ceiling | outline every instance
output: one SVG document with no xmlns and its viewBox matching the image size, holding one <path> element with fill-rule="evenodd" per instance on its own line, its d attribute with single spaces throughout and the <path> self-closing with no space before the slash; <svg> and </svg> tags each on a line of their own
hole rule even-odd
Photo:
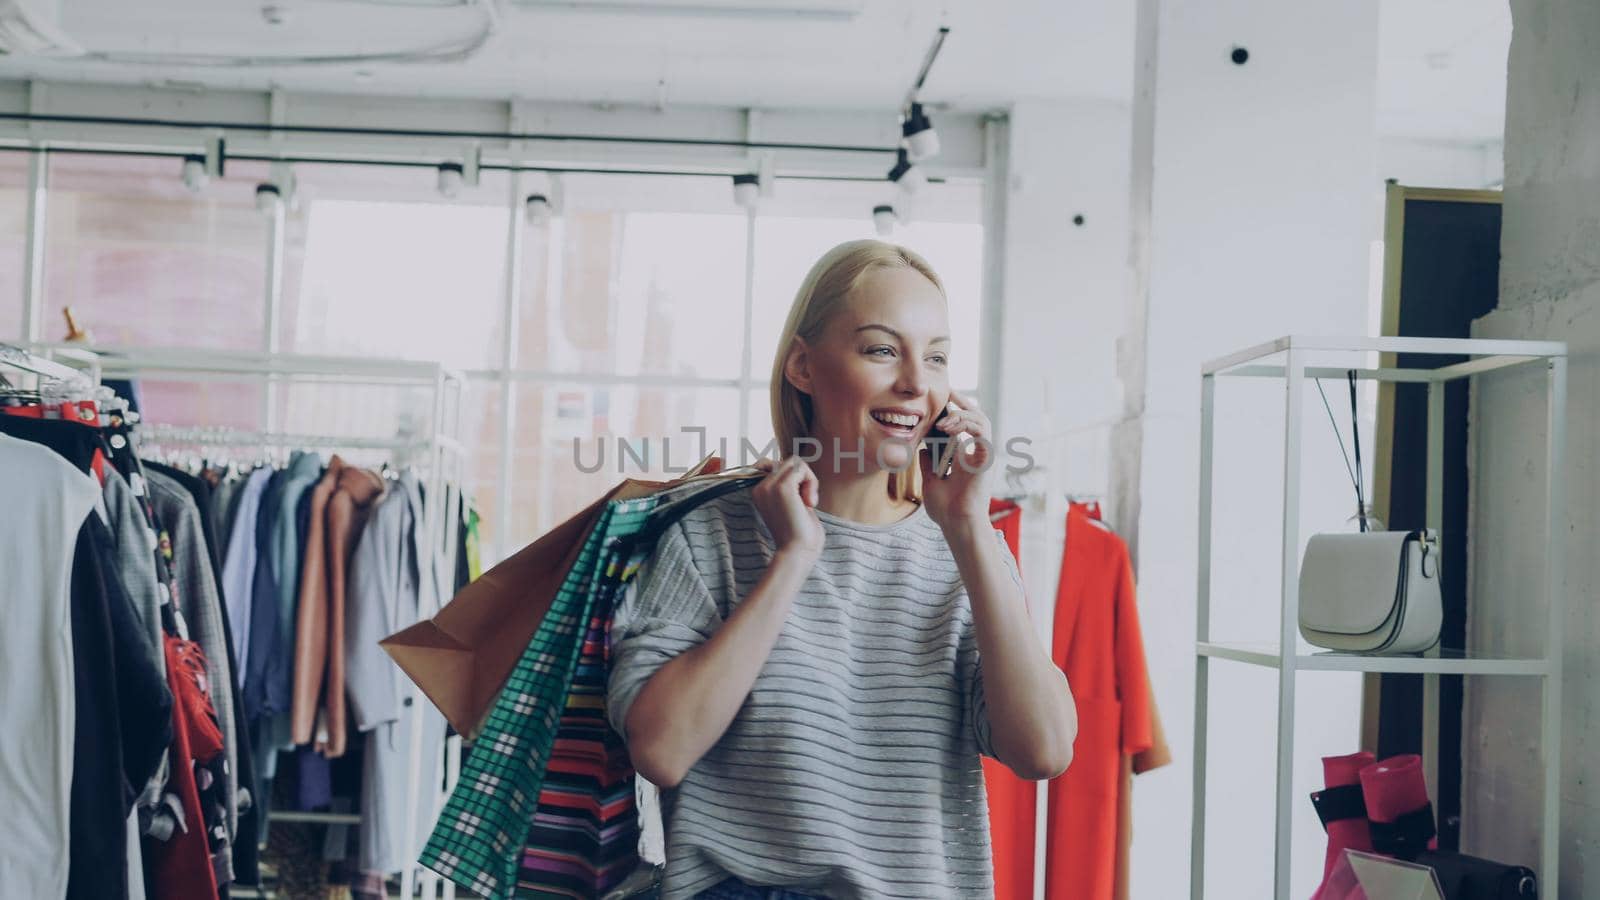
<svg viewBox="0 0 1600 900">
<path fill-rule="evenodd" d="M 623 104 L 898 109 L 941 23 L 952 30 L 923 94 L 925 100 L 977 111 L 1026 98 L 1088 98 L 1127 101 L 1131 96 L 1135 7 L 1130 0 L 698 0 L 702 5 L 737 4 L 860 8 L 855 14 L 837 18 L 788 14 L 734 15 L 618 9 L 618 0 L 498 0 L 502 12 L 497 31 L 469 61 L 449 63 L 364 62 L 327 66 L 210 67 L 0 58 L 1 77 L 443 97 L 500 97 Z M 236 5 L 206 0 L 59 0 L 61 28 L 87 49 L 102 53 L 255 55 L 380 54 L 472 39 L 485 19 L 475 0 L 256 0 Z M 1379 127 L 1382 134 L 1461 141 L 1498 141 L 1503 130 L 1506 61 L 1511 25 L 1507 0 L 1382 0 L 1379 63 Z M 636 7 L 693 0 L 622 0 Z"/>
<path fill-rule="evenodd" d="M 143 83 L 202 82 L 209 86 L 440 96 L 487 96 L 620 103 L 895 109 L 900 106 L 941 23 L 952 30 L 926 87 L 925 98 L 979 110 L 1024 97 L 1085 97 L 1127 99 L 1131 94 L 1134 4 L 1118 0 L 947 0 L 860 0 L 854 16 L 832 18 L 783 14 L 723 15 L 618 10 L 613 3 L 577 9 L 535 0 L 504 0 L 499 30 L 472 60 L 449 64 L 385 63 L 240 69 L 8 59 L 0 62 L 0 76 Z M 272 56 L 393 52 L 471 36 L 481 27 L 482 11 L 458 0 L 270 0 L 282 24 L 269 24 L 261 0 L 236 5 L 204 0 L 61 0 L 62 29 L 91 51 L 151 54 L 194 53 Z"/>
</svg>

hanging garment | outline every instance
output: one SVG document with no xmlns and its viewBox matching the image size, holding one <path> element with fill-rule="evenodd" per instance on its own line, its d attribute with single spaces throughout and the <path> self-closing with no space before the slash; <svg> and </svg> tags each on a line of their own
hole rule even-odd
<svg viewBox="0 0 1600 900">
<path fill-rule="evenodd" d="M 1170 753 L 1160 735 L 1149 686 L 1130 561 L 1123 541 L 1091 517 L 1089 508 L 1074 503 L 1067 514 L 1065 548 L 1058 589 L 1052 648 L 1053 660 L 1066 674 L 1077 705 L 1078 731 L 1071 767 L 1049 785 L 1046 896 L 1055 900 L 1107 900 L 1128 894 L 1125 857 L 1131 837 L 1131 775 L 1171 762 Z"/>
<path fill-rule="evenodd" d="M 329 580 L 327 569 L 327 542 L 325 536 L 328 503 L 335 491 L 344 463 L 338 455 L 333 455 L 323 475 L 308 493 L 307 529 L 299 585 L 300 590 L 294 653 L 295 660 L 291 723 L 292 740 L 297 744 L 309 744 L 314 737 L 322 675 L 328 640 L 327 615 Z"/>
<path fill-rule="evenodd" d="M 328 576 L 329 580 L 327 622 L 328 633 L 325 683 L 321 700 L 321 717 L 326 723 L 326 738 L 317 748 L 328 758 L 338 758 L 345 753 L 347 742 L 347 704 L 345 642 L 348 569 L 351 556 L 367 523 L 373 504 L 383 496 L 385 489 L 384 478 L 370 470 L 348 467 L 341 473 L 336 492 L 329 502 L 326 533 Z M 437 567 L 429 566 L 427 572 L 435 578 L 434 590 L 440 594 Z"/>
<path fill-rule="evenodd" d="M 134 823 L 134 857 L 128 858 L 130 817 L 138 791 L 157 771 L 173 735 L 171 724 L 172 698 L 163 670 L 149 655 L 132 602 L 113 573 L 116 557 L 111 535 L 98 515 L 89 515 L 79 533 L 73 567 L 71 612 L 76 713 L 71 808 L 71 869 L 67 898 L 89 900 L 129 896 L 134 885 L 142 883 L 142 865 L 137 850 L 137 819 Z"/>
<path fill-rule="evenodd" d="M 253 801 L 249 788 L 254 782 L 254 766 L 242 705 L 238 698 L 241 671 L 234 656 L 236 646 L 223 583 L 222 541 L 215 527 L 214 512 L 216 504 L 211 481 L 174 468 L 146 461 L 147 470 L 165 475 L 184 488 L 190 495 L 200 516 L 202 537 L 205 544 L 221 615 L 224 655 L 231 678 L 227 688 L 232 696 L 231 732 L 234 737 L 231 757 L 235 762 L 228 773 L 234 786 L 232 858 L 236 883 L 255 885 L 259 882 L 257 838 L 254 816 L 249 814 Z M 243 482 L 238 481 L 233 486 L 242 488 Z"/>
<path fill-rule="evenodd" d="M 116 659 L 110 608 L 115 579 L 104 567 L 91 529 L 102 524 L 91 514 L 78 534 L 74 556 L 71 589 L 71 626 L 75 719 L 70 808 L 70 869 L 66 900 L 98 900 L 128 896 L 127 817 L 132 808 L 132 796 L 125 782 Z M 125 597 L 116 598 L 130 606 Z"/>
<path fill-rule="evenodd" d="M 147 466 L 148 489 L 158 516 L 167 524 L 171 539 L 180 608 L 191 629 L 191 637 L 205 654 L 207 686 L 222 734 L 226 765 L 222 767 L 222 801 L 229 847 L 225 866 L 218 873 L 223 884 L 233 882 L 232 839 L 238 830 L 237 784 L 239 734 L 234 731 L 235 676 L 228 664 L 228 644 L 223 607 L 217 589 L 198 508 L 181 484 L 154 468 Z"/>
<path fill-rule="evenodd" d="M 13 814 L 0 817 L 0 871 L 5 874 L 5 892 L 18 897 L 64 897 L 68 887 L 72 764 L 76 728 L 71 621 L 70 580 L 77 535 L 101 492 L 94 480 L 50 449 L 0 433 L 0 509 L 0 570 L 5 572 L 7 590 L 0 594 L 5 626 L 0 629 L 0 760 L 0 795 L 9 798 Z"/>
<path fill-rule="evenodd" d="M 347 627 L 342 637 L 347 660 L 347 691 L 356 726 L 366 737 L 358 866 L 378 881 L 403 869 L 407 847 L 414 853 L 426 837 L 431 818 L 426 813 L 425 778 L 418 783 L 417 814 L 407 816 L 413 713 L 421 712 L 418 772 L 432 773 L 445 733 L 444 720 L 377 644 L 381 638 L 415 622 L 421 610 L 437 606 L 436 581 L 429 572 L 439 563 L 426 544 L 425 512 L 415 475 L 407 472 L 377 504 L 356 546 L 350 565 Z"/>
<path fill-rule="evenodd" d="M 227 616 L 232 626 L 236 679 L 243 694 L 250 657 L 253 586 L 257 550 L 256 525 L 262 496 L 273 473 L 271 469 L 263 468 L 252 472 L 239 492 L 234 524 L 229 529 L 228 545 L 223 564 L 223 593 L 226 603 Z M 247 722 L 252 716 L 252 707 L 241 699 Z"/>
<path fill-rule="evenodd" d="M 1022 779 L 997 760 L 986 757 L 982 760 L 989 807 L 996 900 L 1032 900 L 1035 865 L 1037 783 Z M 1014 559 L 1020 560 L 1020 533 L 1022 510 L 1016 502 L 992 497 L 989 508 L 991 524 L 1002 533 Z"/>
<path fill-rule="evenodd" d="M 118 558 L 111 534 L 97 516 L 88 517 L 83 527 L 104 582 L 111 648 L 109 659 L 114 660 L 116 697 L 121 739 L 120 751 L 125 791 L 121 812 L 124 816 L 131 810 L 137 790 L 164 767 L 165 753 L 172 740 L 171 710 L 174 701 L 167 683 L 164 657 L 158 662 L 148 651 L 135 606 L 112 573 Z M 106 752 L 99 748 L 92 749 L 95 754 Z"/>
<path fill-rule="evenodd" d="M 168 596 L 163 590 L 157 576 L 155 556 L 159 542 L 140 508 L 125 477 L 114 469 L 108 469 L 104 484 L 104 497 L 109 529 L 114 541 L 116 554 L 114 573 L 134 602 L 140 616 L 142 631 L 159 668 L 164 671 L 164 655 L 162 635 L 161 608 Z"/>
<path fill-rule="evenodd" d="M 175 831 L 164 840 L 146 839 L 144 852 L 151 895 L 165 900 L 210 900 L 218 896 L 219 882 L 212 848 L 217 836 L 208 831 L 203 810 L 201 773 L 223 754 L 222 736 L 206 688 L 206 663 L 197 644 L 168 635 L 166 642 L 168 680 L 174 699 L 174 739 L 171 749 L 171 778 L 168 786 L 177 796 L 181 812 Z"/>
<path fill-rule="evenodd" d="M 585 539 L 556 596 L 499 696 L 423 851 L 421 862 L 463 887 L 490 898 L 511 898 L 521 878 L 533 877 L 559 894 L 568 894 L 572 880 L 624 879 L 637 862 L 629 857 L 636 844 L 636 834 L 626 835 L 627 814 L 621 818 L 622 837 L 615 848 L 599 847 L 595 853 L 615 865 L 597 870 L 595 857 L 571 859 L 564 866 L 553 863 L 560 850 L 524 847 L 540 803 L 550 757 L 596 603 L 611 604 L 617 587 L 633 577 L 662 527 L 697 503 L 760 479 L 722 477 L 680 488 L 678 495 L 661 494 L 662 485 L 639 482 L 631 499 L 615 499 L 606 504 Z M 651 515 L 669 499 L 672 512 L 653 520 Z M 625 803 L 631 806 L 631 786 Z M 528 856 L 527 868 L 518 864 Z"/>
<path fill-rule="evenodd" d="M 268 560 L 273 572 L 272 584 L 276 587 L 273 601 L 278 617 L 277 625 L 281 650 L 273 661 L 269 677 L 283 704 L 275 710 L 268 731 L 270 744 L 279 750 L 292 750 L 295 745 L 291 720 L 295 672 L 298 612 L 303 544 L 299 515 L 302 498 L 317 484 L 323 473 L 320 455 L 296 450 L 285 470 L 277 498 L 278 507 L 269 539 Z M 269 774 L 275 771 L 275 764 L 269 768 Z"/>
</svg>

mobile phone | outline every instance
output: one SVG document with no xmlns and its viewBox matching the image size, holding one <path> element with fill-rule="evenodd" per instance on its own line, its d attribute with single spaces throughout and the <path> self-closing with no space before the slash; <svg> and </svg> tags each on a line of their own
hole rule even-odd
<svg viewBox="0 0 1600 900">
<path fill-rule="evenodd" d="M 930 427 L 925 439 L 936 462 L 932 470 L 936 476 L 942 479 L 947 477 L 951 469 L 957 444 L 939 425 L 950 414 L 947 406 Z"/>
</svg>

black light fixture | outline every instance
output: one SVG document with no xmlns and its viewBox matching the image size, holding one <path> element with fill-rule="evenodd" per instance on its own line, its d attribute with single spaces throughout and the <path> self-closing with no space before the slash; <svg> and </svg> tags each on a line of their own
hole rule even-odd
<svg viewBox="0 0 1600 900">
<path fill-rule="evenodd" d="M 887 237 L 891 235 L 898 221 L 898 217 L 893 205 L 882 204 L 874 207 L 872 216 L 876 232 L 880 237 Z"/>
<path fill-rule="evenodd" d="M 541 227 L 547 225 L 553 217 L 554 210 L 547 195 L 535 193 L 525 197 L 525 218 L 528 225 L 535 227 Z"/>
<path fill-rule="evenodd" d="M 732 176 L 734 196 L 735 202 L 741 207 L 747 209 L 754 209 L 759 199 L 761 183 L 760 176 L 755 173 L 745 173 Z"/>
<path fill-rule="evenodd" d="M 912 102 L 902 124 L 902 135 L 908 148 L 911 160 L 920 161 L 936 156 L 940 151 L 940 141 L 938 135 L 920 102 Z"/>
<path fill-rule="evenodd" d="M 182 168 L 182 180 L 185 187 L 190 193 L 199 193 L 209 184 L 209 176 L 207 172 L 205 158 L 199 155 L 188 155 L 184 157 Z"/>
<path fill-rule="evenodd" d="M 438 165 L 438 173 L 437 188 L 440 194 L 447 198 L 453 199 L 459 195 L 464 182 L 464 167 L 461 163 L 448 162 Z"/>
<path fill-rule="evenodd" d="M 282 200 L 281 192 L 277 185 L 270 183 L 261 183 L 256 186 L 255 193 L 255 201 L 257 209 L 264 214 L 273 215 L 280 207 Z"/>
<path fill-rule="evenodd" d="M 897 161 L 886 177 L 901 191 L 903 196 L 916 195 L 927 183 L 927 176 L 920 167 L 913 164 L 909 156 L 907 148 L 903 146 L 897 150 Z"/>
</svg>

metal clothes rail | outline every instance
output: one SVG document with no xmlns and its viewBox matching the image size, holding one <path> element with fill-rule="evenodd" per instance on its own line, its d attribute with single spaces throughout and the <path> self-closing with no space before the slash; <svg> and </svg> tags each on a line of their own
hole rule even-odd
<svg viewBox="0 0 1600 900">
<path fill-rule="evenodd" d="M 415 452 L 407 463 L 426 469 L 425 534 L 438 578 L 452 578 L 457 566 L 457 533 L 460 526 L 460 489 L 465 473 L 465 448 L 460 438 L 466 376 L 439 363 L 408 360 L 146 348 L 95 348 L 74 344 L 35 344 L 11 349 L 46 364 L 54 372 L 85 379 L 83 372 L 59 363 L 77 363 L 107 377 L 131 378 L 153 374 L 165 381 L 204 381 L 246 378 L 268 381 L 311 378 L 327 384 L 375 385 L 430 389 L 430 417 L 426 433 L 417 438 L 298 435 L 273 431 L 269 408 L 267 430 L 261 433 L 218 428 L 181 428 L 144 423 L 140 430 L 159 442 L 302 449 L 373 449 Z M 410 771 L 408 779 L 406 821 L 413 824 L 421 814 L 436 816 L 446 794 L 437 787 L 446 782 L 445 758 L 454 758 L 457 748 L 448 746 L 435 773 L 428 773 L 428 784 L 435 787 L 424 796 L 421 760 L 423 701 L 410 704 Z M 402 897 L 415 897 L 419 881 L 423 897 L 455 898 L 454 884 L 418 867 L 415 828 L 407 827 L 402 858 L 413 861 L 401 873 Z M 302 813 L 269 814 L 268 821 L 325 821 Z M 418 610 L 419 619 L 434 615 L 438 606 Z"/>
</svg>

